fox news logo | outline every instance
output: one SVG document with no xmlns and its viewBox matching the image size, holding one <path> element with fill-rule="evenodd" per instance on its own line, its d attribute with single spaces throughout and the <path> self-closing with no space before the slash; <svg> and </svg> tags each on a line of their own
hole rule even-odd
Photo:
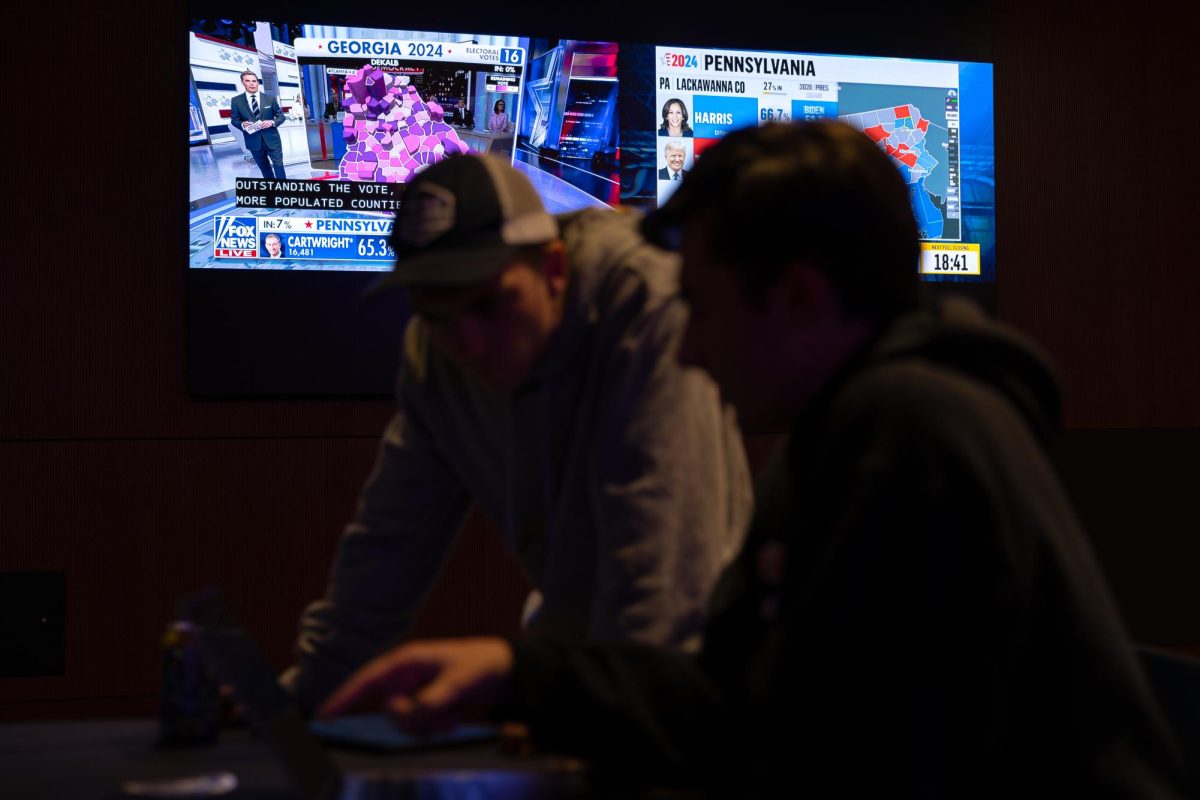
<svg viewBox="0 0 1200 800">
<path fill-rule="evenodd" d="M 254 217 L 219 216 L 216 221 L 214 240 L 214 258 L 258 258 L 258 243 L 256 221 Z"/>
<path fill-rule="evenodd" d="M 699 64 L 696 56 L 692 54 L 675 53 L 667 52 L 663 54 L 661 61 L 663 67 L 672 68 L 698 68 Z"/>
</svg>

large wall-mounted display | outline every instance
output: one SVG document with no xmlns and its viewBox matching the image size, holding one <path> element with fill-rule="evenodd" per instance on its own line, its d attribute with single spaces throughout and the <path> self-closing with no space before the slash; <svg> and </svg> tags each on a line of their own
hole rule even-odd
<svg viewBox="0 0 1200 800">
<path fill-rule="evenodd" d="M 652 208 L 665 201 L 711 144 L 733 129 L 770 122 L 836 117 L 863 131 L 888 153 L 907 183 L 922 239 L 921 276 L 926 282 L 992 284 L 996 279 L 992 67 L 986 63 L 469 34 L 439 33 L 247 21 L 231 27 L 248 33 L 239 42 L 223 41 L 199 18 L 190 31 L 191 72 L 208 135 L 205 141 L 194 119 L 191 135 L 189 248 L 192 390 L 198 394 L 385 394 L 395 358 L 364 372 L 370 345 L 362 320 L 379 313 L 374 332 L 388 325 L 393 343 L 403 325 L 403 309 L 360 310 L 355 297 L 392 264 L 388 238 L 408 180 L 442 158 L 487 153 L 507 159 L 529 176 L 549 210 L 556 213 L 592 206 Z M 344 329 L 331 332 L 332 297 L 348 304 Z M 247 114 L 254 93 L 242 84 L 245 70 L 260 80 L 254 113 Z M 279 353 L 303 340 L 309 344 L 308 358 Z M 302 376 L 286 375 L 284 365 L 306 364 Z M 271 304 L 282 301 L 290 307 L 286 320 Z"/>
<path fill-rule="evenodd" d="M 889 154 L 908 186 L 922 241 L 921 275 L 927 280 L 995 281 L 994 147 L 992 113 L 992 71 L 991 64 L 663 46 L 622 45 L 622 112 L 622 202 L 649 206 L 664 202 L 705 149 L 733 129 L 770 122 L 837 118 L 863 131 Z"/>
</svg>

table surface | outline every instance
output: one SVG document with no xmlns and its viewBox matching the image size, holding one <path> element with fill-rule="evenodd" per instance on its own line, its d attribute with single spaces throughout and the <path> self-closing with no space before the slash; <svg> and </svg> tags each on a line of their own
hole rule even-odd
<svg viewBox="0 0 1200 800">
<path fill-rule="evenodd" d="M 243 730 L 226 730 L 215 745 L 178 749 L 156 749 L 153 745 L 158 731 L 155 719 L 0 724 L 0 793 L 6 798 L 125 798 L 121 786 L 127 781 L 165 781 L 218 772 L 231 772 L 238 780 L 237 789 L 223 798 L 290 798 L 299 797 L 266 742 Z M 328 751 L 344 774 L 353 777 L 344 784 L 343 797 L 437 799 L 444 798 L 578 798 L 598 796 L 581 763 L 573 759 L 544 755 L 514 757 L 503 754 L 497 742 L 380 755 L 332 748 Z"/>
</svg>

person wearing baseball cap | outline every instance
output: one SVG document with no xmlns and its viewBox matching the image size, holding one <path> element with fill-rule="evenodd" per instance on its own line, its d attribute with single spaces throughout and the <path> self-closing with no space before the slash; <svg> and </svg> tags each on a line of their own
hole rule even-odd
<svg viewBox="0 0 1200 800">
<path fill-rule="evenodd" d="M 679 259 L 642 240 L 638 215 L 597 208 L 556 216 L 547 213 L 527 177 L 503 160 L 470 154 L 450 157 L 420 172 L 407 187 L 393 229 L 394 268 L 370 293 L 406 291 L 414 313 L 406 328 L 395 415 L 384 434 L 374 471 L 363 492 L 357 516 L 343 535 L 328 591 L 302 615 L 295 664 L 281 680 L 306 709 L 313 709 L 357 668 L 403 634 L 438 574 L 472 502 L 492 520 L 534 586 L 522 619 L 528 630 L 587 642 L 635 641 L 693 653 L 698 648 L 706 603 L 718 575 L 740 546 L 752 509 L 752 490 L 741 439 L 733 414 L 703 371 L 681 367 L 674 356 L 688 317 L 678 293 Z"/>
</svg>

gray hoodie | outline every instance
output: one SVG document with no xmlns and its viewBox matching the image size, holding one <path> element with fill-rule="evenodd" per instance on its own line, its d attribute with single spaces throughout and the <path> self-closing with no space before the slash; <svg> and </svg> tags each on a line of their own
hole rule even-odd
<svg viewBox="0 0 1200 800">
<path fill-rule="evenodd" d="M 678 300 L 678 260 L 642 242 L 634 215 L 592 210 L 559 217 L 571 275 L 562 324 L 529 385 L 511 396 L 488 391 L 431 346 L 420 317 L 406 331 L 404 364 L 398 382 L 398 409 L 383 436 L 376 465 L 362 495 L 356 520 L 346 528 L 327 594 L 304 611 L 297 647 L 298 662 L 282 679 L 307 708 L 316 704 L 356 668 L 406 631 L 419 604 L 431 586 L 473 501 L 493 520 L 542 597 L 540 606 L 527 623 L 530 630 L 597 642 L 630 640 L 692 651 L 698 648 L 706 602 L 720 572 L 738 550 L 752 510 L 752 488 L 733 412 L 721 406 L 715 386 L 701 371 L 679 367 L 674 355 L 686 323 L 686 307 Z"/>
</svg>

